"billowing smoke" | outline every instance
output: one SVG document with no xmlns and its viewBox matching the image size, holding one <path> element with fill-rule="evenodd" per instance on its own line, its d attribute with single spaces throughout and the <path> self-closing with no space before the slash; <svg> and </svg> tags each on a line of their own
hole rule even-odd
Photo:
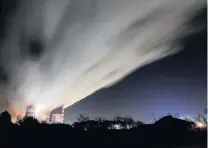
<svg viewBox="0 0 208 148">
<path fill-rule="evenodd" d="M 164 57 L 175 53 L 179 51 L 180 47 L 175 44 L 176 39 L 181 37 L 186 34 L 192 33 L 192 29 L 189 28 L 184 24 L 207 2 L 203 0 L 23 0 L 18 2 L 16 8 L 12 12 L 8 14 L 4 31 L 4 37 L 2 40 L 0 48 L 2 78 L 0 90 L 1 91 L 0 102 L 1 110 L 8 109 L 14 116 L 18 113 L 25 113 L 26 104 L 34 104 L 38 109 L 37 114 L 40 119 L 49 110 L 62 104 L 67 107 L 91 94 L 99 89 L 110 86 L 117 82 L 136 69 L 142 66 Z"/>
</svg>

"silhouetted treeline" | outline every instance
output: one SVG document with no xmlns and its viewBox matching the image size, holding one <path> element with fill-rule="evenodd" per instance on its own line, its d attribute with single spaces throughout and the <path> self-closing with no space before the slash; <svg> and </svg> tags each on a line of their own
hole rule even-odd
<svg viewBox="0 0 208 148">
<path fill-rule="evenodd" d="M 157 121 L 153 124 L 145 124 L 139 121 L 135 121 L 129 117 L 117 117 L 112 120 L 107 120 L 104 118 L 98 118 L 94 120 L 90 120 L 89 118 L 82 115 L 78 117 L 78 121 L 73 123 L 72 125 L 66 124 L 51 124 L 44 122 L 40 122 L 34 118 L 25 118 L 21 120 L 15 124 L 11 123 L 11 117 L 8 112 L 3 112 L 0 116 L 0 132 L 1 136 L 0 143 L 0 147 L 69 147 L 75 147 L 82 146 L 86 147 L 90 146 L 103 147 L 101 146 L 116 147 L 125 146 L 146 148 L 150 147 L 151 148 L 171 148 L 179 146 L 195 146 L 201 145 L 206 147 L 206 140 L 207 136 L 206 132 L 206 128 L 196 128 L 194 123 L 187 121 L 175 118 L 170 115 L 164 117 Z"/>
</svg>

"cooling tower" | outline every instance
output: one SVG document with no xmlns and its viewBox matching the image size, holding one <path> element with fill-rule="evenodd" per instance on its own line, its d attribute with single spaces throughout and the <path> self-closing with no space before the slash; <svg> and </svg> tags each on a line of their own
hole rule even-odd
<svg viewBox="0 0 208 148">
<path fill-rule="evenodd" d="M 54 123 L 63 123 L 64 121 L 64 110 L 63 106 L 59 106 L 61 107 L 56 108 L 50 112 L 49 118 L 49 122 Z"/>
<path fill-rule="evenodd" d="M 35 117 L 35 107 L 32 105 L 31 105 L 27 106 L 27 107 L 25 116 L 28 117 Z"/>
</svg>

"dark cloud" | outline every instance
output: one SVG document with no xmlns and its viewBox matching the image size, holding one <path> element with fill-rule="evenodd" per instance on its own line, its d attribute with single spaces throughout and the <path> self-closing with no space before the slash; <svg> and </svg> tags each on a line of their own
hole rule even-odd
<svg viewBox="0 0 208 148">
<path fill-rule="evenodd" d="M 29 41 L 29 56 L 33 58 L 40 58 L 40 57 L 43 53 L 44 48 L 43 45 L 43 44 L 40 40 L 36 39 L 33 39 Z"/>
</svg>

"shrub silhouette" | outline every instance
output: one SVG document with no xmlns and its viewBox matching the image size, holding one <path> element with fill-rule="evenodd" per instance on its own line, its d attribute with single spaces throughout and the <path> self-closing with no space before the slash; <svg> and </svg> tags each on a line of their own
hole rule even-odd
<svg viewBox="0 0 208 148">
<path fill-rule="evenodd" d="M 207 139 L 206 131 L 192 130 L 188 130 L 188 125 L 193 123 L 179 119 L 178 119 L 170 115 L 162 118 L 153 124 L 145 124 L 140 121 L 135 121 L 130 117 L 121 117 L 117 116 L 112 120 L 108 120 L 104 118 L 97 118 L 93 120 L 86 116 L 82 115 L 78 116 L 78 121 L 73 123 L 72 125 L 62 124 L 53 124 L 45 122 L 39 122 L 37 119 L 29 117 L 25 117 L 16 124 L 11 124 L 11 117 L 8 112 L 3 112 L 0 116 L 0 125 L 4 125 L 4 126 L 0 126 L 1 135 L 5 135 L 1 140 L 0 146 L 2 144 L 6 144 L 6 147 L 27 147 L 32 144 L 35 147 L 40 147 L 47 144 L 47 148 L 56 145 L 60 147 L 64 147 L 64 144 L 68 144 L 78 146 L 82 146 L 83 144 L 86 146 L 91 146 L 93 145 L 98 146 L 98 142 L 103 144 L 129 146 L 131 145 L 139 147 L 151 148 L 158 147 L 174 147 L 176 146 L 204 144 L 206 145 L 206 137 Z M 7 126 L 6 131 L 5 129 L 5 125 Z M 7 142 L 11 140 L 14 142 Z"/>
<path fill-rule="evenodd" d="M 1 113 L 0 116 L 0 126 L 7 126 L 11 125 L 11 115 L 6 111 L 5 111 Z"/>
<path fill-rule="evenodd" d="M 38 126 L 39 124 L 40 126 L 40 122 L 35 118 L 31 117 L 26 117 L 24 118 L 18 122 L 19 126 L 24 128 L 33 127 L 33 128 Z"/>
</svg>

